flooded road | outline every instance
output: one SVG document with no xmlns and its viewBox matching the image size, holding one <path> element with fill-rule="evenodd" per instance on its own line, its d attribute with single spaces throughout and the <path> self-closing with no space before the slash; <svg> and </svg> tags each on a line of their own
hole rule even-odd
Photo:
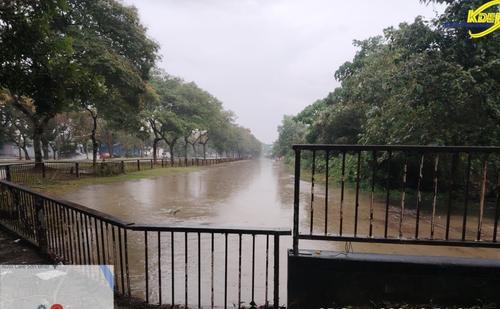
<svg viewBox="0 0 500 309">
<path fill-rule="evenodd" d="M 174 223 L 204 224 L 218 226 L 271 227 L 290 228 L 292 223 L 293 193 L 293 177 L 285 171 L 285 166 L 270 160 L 254 160 L 229 163 L 205 168 L 192 172 L 111 184 L 86 186 L 65 194 L 62 198 L 102 211 L 131 222 L 165 224 Z"/>
<path fill-rule="evenodd" d="M 170 224 L 198 224 L 221 227 L 261 227 L 292 228 L 293 202 L 293 174 L 283 163 L 263 159 L 259 160 L 234 162 L 208 167 L 192 172 L 110 184 L 85 186 L 65 194 L 62 198 L 105 212 L 127 221 L 139 223 Z M 352 243 L 352 251 L 359 252 L 462 256 L 484 258 L 500 258 L 499 250 L 473 248 L 420 246 Z M 139 295 L 144 292 L 143 281 L 144 249 L 138 248 L 134 252 L 134 246 L 132 241 L 130 251 L 133 293 Z M 316 184 L 314 206 L 313 233 L 321 234 L 324 228 L 324 187 Z M 339 189 L 332 187 L 329 192 L 328 215 L 328 233 L 338 233 Z M 301 181 L 301 233 L 307 233 L 310 219 L 310 183 Z M 345 234 L 352 234 L 354 190 L 346 188 L 344 202 L 344 223 Z M 288 237 L 281 242 L 280 258 L 282 263 L 281 274 L 280 303 L 284 304 L 286 299 L 286 249 L 291 247 L 291 241 Z M 371 198 L 369 193 L 361 193 L 359 228 L 360 234 L 365 234 L 369 224 L 367 207 Z M 374 233 L 381 236 L 386 202 L 374 199 Z M 345 242 L 316 242 L 300 241 L 300 248 L 338 250 L 345 250 Z M 399 223 L 398 204 L 393 204 L 390 209 L 389 234 L 397 236 Z M 180 264 L 185 263 L 184 238 L 179 235 L 174 239 L 177 252 L 174 260 Z M 184 268 L 175 271 L 176 281 L 175 299 L 184 299 L 183 280 Z M 263 281 L 265 267 L 262 256 L 256 266 L 256 280 Z M 428 213 L 422 212 L 421 217 L 422 236 L 430 230 Z M 248 300 L 249 272 L 243 271 L 243 292 Z M 436 237 L 441 237 L 443 216 L 438 216 L 436 220 Z M 216 254 L 224 254 L 223 239 L 215 239 Z M 258 254 L 265 252 L 265 239 L 258 239 L 256 246 Z M 262 288 L 256 288 L 256 299 L 262 304 L 266 294 Z M 459 218 L 452 217 L 452 235 L 459 232 Z M 229 257 L 229 269 L 230 273 L 237 273 L 237 261 Z M 209 288 L 202 290 L 202 304 L 210 303 Z M 152 286 L 150 294 L 151 303 L 158 300 L 158 291 Z M 237 250 L 237 238 L 231 238 L 228 244 L 232 251 Z M 168 250 L 171 239 L 163 236 L 161 246 Z M 197 291 L 189 292 L 189 303 L 196 303 Z M 143 242 L 142 234 L 129 236 L 139 244 Z M 216 303 L 220 303 L 222 291 L 215 291 Z M 484 220 L 485 231 L 491 230 L 491 221 Z M 230 284 L 229 291 L 231 295 L 237 295 L 236 287 Z M 412 221 L 412 211 L 405 212 L 405 220 Z M 189 244 L 186 251 L 196 252 L 197 246 Z M 405 236 L 412 231 L 412 223 L 408 224 L 407 231 L 403 230 Z M 149 279 L 154 283 L 158 276 L 152 271 Z M 209 256 L 209 248 L 203 247 L 202 256 Z M 164 303 L 169 303 L 167 292 L 162 292 Z M 153 251 L 150 256 L 152 267 L 156 259 Z M 196 235 L 186 235 L 189 239 L 196 243 Z M 204 275 L 202 285 L 211 285 Z M 197 273 L 192 273 L 189 280 L 196 280 Z M 221 280 L 221 274 L 216 274 L 215 281 Z M 162 269 L 162 276 L 168 277 L 167 271 Z M 474 222 L 471 222 L 471 230 L 467 233 L 473 233 Z M 196 261 L 189 259 L 188 263 L 195 265 Z M 228 301 L 235 305 L 234 296 Z M 272 295 L 272 281 L 268 292 Z M 248 254 L 242 263 L 248 262 Z M 156 238 L 152 237 L 151 242 L 157 242 Z M 204 262 L 203 268 L 210 266 Z"/>
</svg>

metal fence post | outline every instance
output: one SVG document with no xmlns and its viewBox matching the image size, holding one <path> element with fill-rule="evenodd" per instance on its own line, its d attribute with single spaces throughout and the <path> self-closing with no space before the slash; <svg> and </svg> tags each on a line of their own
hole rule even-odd
<svg viewBox="0 0 500 309">
<path fill-rule="evenodd" d="M 78 178 L 80 177 L 79 166 L 79 162 L 75 162 L 75 167 L 76 177 Z"/>
<path fill-rule="evenodd" d="M 43 162 L 41 163 L 42 169 L 42 178 L 45 178 L 46 176 L 46 172 L 45 163 Z"/>
<path fill-rule="evenodd" d="M 140 171 L 140 161 L 141 160 L 137 159 L 137 170 Z"/>
<path fill-rule="evenodd" d="M 46 253 L 48 251 L 47 240 L 47 234 L 45 222 L 45 216 L 43 207 L 44 201 L 42 197 L 38 196 L 34 196 L 35 216 L 34 225 L 36 237 L 37 242 L 41 250 Z"/>
<path fill-rule="evenodd" d="M 273 296 L 274 294 L 273 301 L 273 308 L 278 309 L 279 307 L 279 284 L 280 278 L 279 278 L 280 256 L 280 235 L 276 234 L 274 236 L 274 287 Z"/>
<path fill-rule="evenodd" d="M 124 174 L 125 172 L 125 164 L 123 160 L 120 162 L 121 166 L 121 173 Z"/>
<path fill-rule="evenodd" d="M 11 165 L 6 165 L 5 168 L 6 176 L 6 180 L 8 181 L 12 181 L 10 166 Z"/>
<path fill-rule="evenodd" d="M 295 165 L 294 188 L 294 202 L 293 225 L 293 250 L 295 255 L 298 254 L 299 220 L 299 211 L 300 185 L 301 153 L 300 149 L 295 149 Z"/>
<path fill-rule="evenodd" d="M 151 159 L 150 162 L 151 169 L 153 169 L 153 159 Z"/>
</svg>

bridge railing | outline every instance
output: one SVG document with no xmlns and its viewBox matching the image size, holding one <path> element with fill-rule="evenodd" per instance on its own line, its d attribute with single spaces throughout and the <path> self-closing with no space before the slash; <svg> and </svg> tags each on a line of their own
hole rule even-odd
<svg viewBox="0 0 500 309">
<path fill-rule="evenodd" d="M 500 147 L 389 146 L 367 145 L 294 145 L 295 163 L 293 234 L 293 250 L 298 253 L 300 239 L 363 242 L 455 246 L 490 247 L 500 247 L 498 241 L 498 221 L 500 213 L 499 183 Z"/>
<path fill-rule="evenodd" d="M 226 306 L 249 307 L 261 306 L 278 308 L 280 300 L 280 238 L 291 234 L 290 230 L 272 229 L 224 228 L 205 226 L 186 226 L 141 224 L 124 221 L 102 212 L 78 204 L 44 195 L 4 180 L 0 180 L 0 224 L 16 233 L 50 255 L 54 260 L 69 264 L 114 264 L 116 293 L 152 304 L 192 307 Z"/>
</svg>

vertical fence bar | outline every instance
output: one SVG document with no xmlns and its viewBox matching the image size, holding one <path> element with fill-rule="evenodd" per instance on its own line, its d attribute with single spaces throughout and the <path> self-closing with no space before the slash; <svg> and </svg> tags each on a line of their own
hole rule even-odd
<svg viewBox="0 0 500 309">
<path fill-rule="evenodd" d="M 402 230 L 402 226 L 404 219 L 405 206 L 406 190 L 407 173 L 408 167 L 408 160 L 407 153 L 405 153 L 405 158 L 403 172 L 402 184 L 401 203 L 400 207 L 399 234 L 399 238 L 403 237 Z"/>
<path fill-rule="evenodd" d="M 226 233 L 224 234 L 225 238 L 225 246 L 224 255 L 225 253 L 224 260 L 224 308 L 227 308 L 227 295 L 228 271 L 228 233 Z"/>
<path fill-rule="evenodd" d="M 5 167 L 6 179 L 8 181 L 12 181 L 11 171 L 11 167 L 10 165 L 6 165 Z"/>
<path fill-rule="evenodd" d="M 266 250 L 265 269 L 265 301 L 264 306 L 265 304 L 265 308 L 268 308 L 268 282 L 269 264 L 269 236 L 270 235 L 266 234 Z"/>
<path fill-rule="evenodd" d="M 439 154 L 436 154 L 435 158 L 434 167 L 434 177 L 433 198 L 432 206 L 431 225 L 431 232 L 430 237 L 432 240 L 434 236 L 435 218 L 437 204 L 438 188 L 438 172 L 439 158 Z"/>
<path fill-rule="evenodd" d="M 374 211 L 373 206 L 374 208 L 374 204 L 375 184 L 375 178 L 377 161 L 376 158 L 376 152 L 372 150 L 372 171 L 371 182 L 370 203 L 369 224 L 369 237 L 372 237 L 373 233 L 373 229 Z"/>
<path fill-rule="evenodd" d="M 113 250 L 113 263 L 115 266 L 115 280 L 116 284 L 114 284 L 115 292 L 116 293 L 118 293 L 118 269 L 117 265 L 118 265 L 117 251 L 116 242 L 115 231 L 115 227 L 113 224 L 111 230 L 112 234 Z"/>
<path fill-rule="evenodd" d="M 445 239 L 448 240 L 449 238 L 450 221 L 451 213 L 451 209 L 454 196 L 454 192 L 456 185 L 455 179 L 456 177 L 456 171 L 458 163 L 458 153 L 456 152 L 454 153 L 453 154 L 452 162 L 451 175 L 451 184 L 449 190 L 449 194 L 447 210 L 446 225 L 446 232 Z"/>
<path fill-rule="evenodd" d="M 47 253 L 48 251 L 47 233 L 45 221 L 46 217 L 45 211 L 43 206 L 45 201 L 39 196 L 35 196 L 34 204 L 35 208 L 35 219 L 34 224 L 35 222 L 36 239 L 39 246 L 42 251 L 43 252 Z"/>
<path fill-rule="evenodd" d="M 162 281 L 161 262 L 161 233 L 159 230 L 157 233 L 157 239 L 158 245 L 157 243 L 158 250 L 157 254 L 158 258 L 158 289 L 159 301 L 159 305 L 163 304 L 162 303 Z"/>
<path fill-rule="evenodd" d="M 145 254 L 145 300 L 148 305 L 149 303 L 149 272 L 148 253 L 148 233 L 145 229 L 144 234 Z"/>
<path fill-rule="evenodd" d="M 71 263 L 75 263 L 75 253 L 73 249 L 73 227 L 71 223 L 70 213 L 70 209 L 66 208 L 64 208 L 65 218 L 65 222 L 67 222 L 67 227 L 69 238 L 69 258 L 71 262 Z"/>
<path fill-rule="evenodd" d="M 75 216 L 75 212 L 73 210 L 72 212 L 72 221 L 73 221 L 76 228 L 77 238 L 77 242 L 78 246 L 75 250 L 77 249 L 78 255 L 78 262 L 79 264 L 83 264 L 82 257 L 81 246 L 80 235 L 80 231 L 78 219 L 78 212 Z M 76 215 L 76 219 L 75 217 Z"/>
<path fill-rule="evenodd" d="M 392 151 L 388 151 L 388 155 L 386 171 L 386 189 L 385 210 L 384 231 L 384 238 L 388 238 L 388 224 L 389 214 L 390 194 L 390 190 L 391 182 L 390 184 L 391 174 L 390 176 L 391 171 L 391 167 L 390 167 L 392 156 Z"/>
<path fill-rule="evenodd" d="M 238 309 L 241 308 L 241 273 L 242 267 L 241 269 L 242 257 L 242 235 L 240 232 L 238 235 L 239 244 L 238 245 L 238 303 L 237 305 Z"/>
<path fill-rule="evenodd" d="M 184 254 L 185 258 L 184 264 L 185 268 L 185 307 L 188 308 L 188 233 L 186 232 L 184 233 L 185 239 L 185 250 Z"/>
<path fill-rule="evenodd" d="M 328 225 L 328 201 L 329 173 L 329 152 L 328 149 L 325 153 L 325 201 L 325 217 L 324 230 L 324 234 L 327 235 Z"/>
<path fill-rule="evenodd" d="M 211 236 L 211 308 L 214 308 L 214 234 L 212 231 Z"/>
<path fill-rule="evenodd" d="M 200 232 L 197 233 L 198 247 L 198 308 L 201 308 L 201 236 Z"/>
<path fill-rule="evenodd" d="M 126 276 L 127 286 L 127 294 L 130 298 L 131 294 L 130 277 L 129 265 L 128 252 L 128 250 L 127 229 L 125 227 L 124 232 L 124 241 L 125 259 Z"/>
<path fill-rule="evenodd" d="M 253 308 L 256 305 L 255 300 L 255 234 L 252 234 L 252 269 L 251 288 L 251 300 L 250 304 Z"/>
<path fill-rule="evenodd" d="M 94 228 L 95 234 L 96 248 L 97 258 L 97 262 L 100 266 L 101 263 L 100 254 L 99 242 L 98 229 L 97 219 L 98 218 L 94 217 Z M 121 244 L 120 247 L 121 249 Z"/>
<path fill-rule="evenodd" d="M 477 241 L 481 240 L 482 228 L 484 211 L 485 201 L 486 189 L 487 177 L 487 173 L 488 159 L 486 158 L 485 157 L 483 165 L 482 180 L 480 198 L 479 210 L 478 219 L 477 238 L 476 239 Z"/>
<path fill-rule="evenodd" d="M 274 277 L 273 282 L 274 286 L 273 291 L 273 307 L 276 309 L 280 308 L 279 307 L 279 284 L 280 278 L 279 280 L 280 256 L 280 237 L 277 233 L 274 236 Z"/>
<path fill-rule="evenodd" d="M 104 237 L 103 226 L 103 222 L 104 221 L 100 220 L 100 226 L 101 240 L 102 258 L 102 263 L 105 264 L 106 264 L 106 259 L 105 246 Z"/>
<path fill-rule="evenodd" d="M 467 218 L 468 212 L 469 189 L 470 178 L 471 162 L 471 154 L 467 152 L 467 162 L 466 179 L 464 197 L 464 211 L 463 215 L 462 232 L 462 241 L 465 241 L 466 235 Z"/>
<path fill-rule="evenodd" d="M 313 231 L 313 226 L 314 206 L 314 198 L 315 172 L 316 156 L 316 152 L 314 149 L 313 152 L 312 172 L 311 177 L 311 191 L 310 210 L 310 235 L 312 235 Z"/>
<path fill-rule="evenodd" d="M 361 151 L 357 151 L 357 158 L 356 179 L 356 183 L 355 204 L 355 208 L 354 229 L 354 237 L 358 236 L 357 235 L 358 220 L 359 200 L 360 180 L 360 171 L 361 155 Z"/>
<path fill-rule="evenodd" d="M 496 193 L 496 204 L 495 211 L 494 224 L 493 237 L 493 241 L 496 242 L 497 240 L 497 235 L 498 223 L 500 211 L 500 170 L 497 170 L 497 174 Z"/>
<path fill-rule="evenodd" d="M 121 282 L 121 286 L 122 294 L 125 295 L 125 282 L 123 266 L 123 262 L 122 245 L 121 229 L 122 228 L 118 227 L 118 232 L 119 250 L 120 269 Z"/>
<path fill-rule="evenodd" d="M 339 230 L 339 235 L 342 236 L 343 230 L 343 214 L 344 198 L 345 178 L 345 165 L 346 153 L 344 150 L 342 153 L 342 157 L 341 178 L 341 193 L 340 197 L 339 214 L 340 219 Z"/>
<path fill-rule="evenodd" d="M 416 212 L 416 222 L 415 235 L 415 239 L 418 239 L 419 235 L 420 212 L 420 209 L 422 200 L 421 189 L 421 185 L 423 177 L 424 158 L 424 154 L 422 153 L 420 157 L 420 161 L 418 174 L 417 187 L 417 191 Z"/>
<path fill-rule="evenodd" d="M 91 259 L 90 244 L 91 241 L 89 237 L 89 231 L 88 220 L 88 216 L 86 215 L 84 216 L 85 222 L 85 232 L 87 256 L 87 260 L 86 263 L 89 264 L 91 263 Z M 113 242 L 114 240 L 114 229 L 113 231 Z"/>
<path fill-rule="evenodd" d="M 171 285 L 171 299 L 172 307 L 175 306 L 175 264 L 174 243 L 175 245 L 174 237 L 174 233 L 172 230 L 171 235 Z"/>
<path fill-rule="evenodd" d="M 293 251 L 295 255 L 298 254 L 298 248 L 299 242 L 298 238 L 299 236 L 299 212 L 300 190 L 300 181 L 301 157 L 301 153 L 300 149 L 295 149 L 295 161 L 294 196 L 294 203 L 293 226 Z"/>
</svg>

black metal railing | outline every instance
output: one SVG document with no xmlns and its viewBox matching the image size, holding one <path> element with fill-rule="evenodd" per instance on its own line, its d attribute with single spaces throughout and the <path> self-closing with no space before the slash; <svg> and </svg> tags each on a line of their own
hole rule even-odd
<svg viewBox="0 0 500 309">
<path fill-rule="evenodd" d="M 164 305 L 192 307 L 255 307 L 259 305 L 278 308 L 280 300 L 280 246 L 280 238 L 291 234 L 290 230 L 273 229 L 218 228 L 214 227 L 139 224 L 123 221 L 110 215 L 70 202 L 43 195 L 7 181 L 0 180 L 0 224 L 16 233 L 50 255 L 54 260 L 70 264 L 114 264 L 116 293 L 141 299 L 147 303 Z"/>
<path fill-rule="evenodd" d="M 159 159 L 155 161 L 152 159 L 143 159 L 115 160 L 101 161 L 94 164 L 88 161 L 47 161 L 39 164 L 31 163 L 19 163 L 0 165 L 0 180 L 4 179 L 20 184 L 31 185 L 40 183 L 46 180 L 65 180 L 89 176 L 106 176 L 122 174 L 128 172 L 132 172 L 157 168 L 177 167 L 200 166 L 205 166 L 234 161 L 241 160 L 236 158 L 213 158 L 207 159 L 195 158 L 191 158 L 187 160 L 183 158 L 175 158 L 174 160 L 166 159 Z"/>
<path fill-rule="evenodd" d="M 484 247 L 500 247 L 498 241 L 498 220 L 500 213 L 499 183 L 500 147 L 389 146 L 365 145 L 294 145 L 295 161 L 293 246 L 294 252 L 298 252 L 300 239 L 341 241 Z"/>
</svg>

